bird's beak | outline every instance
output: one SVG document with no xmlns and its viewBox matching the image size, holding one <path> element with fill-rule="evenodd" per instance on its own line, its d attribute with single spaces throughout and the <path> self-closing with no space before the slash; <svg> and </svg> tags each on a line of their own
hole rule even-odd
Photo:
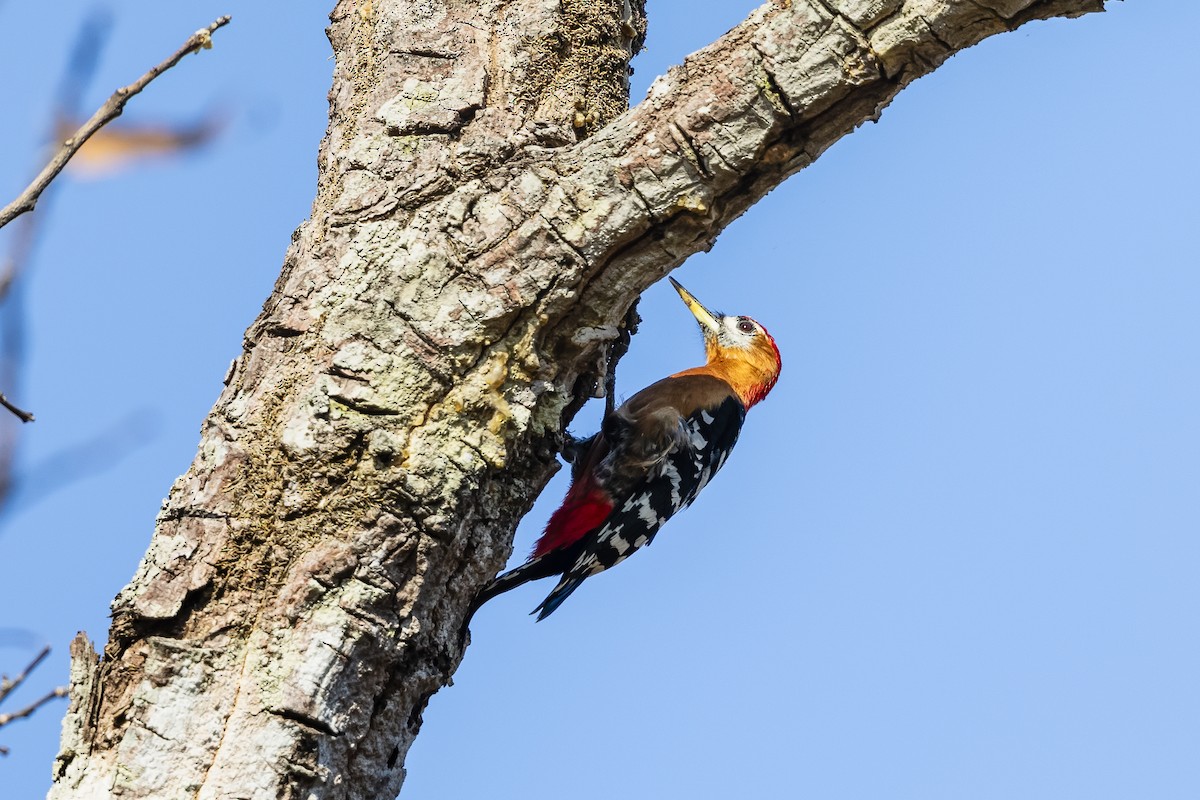
<svg viewBox="0 0 1200 800">
<path fill-rule="evenodd" d="M 716 337 L 720 330 L 720 324 L 717 316 L 703 305 L 679 283 L 673 278 L 668 278 L 689 309 L 696 318 L 706 337 Z"/>
</svg>

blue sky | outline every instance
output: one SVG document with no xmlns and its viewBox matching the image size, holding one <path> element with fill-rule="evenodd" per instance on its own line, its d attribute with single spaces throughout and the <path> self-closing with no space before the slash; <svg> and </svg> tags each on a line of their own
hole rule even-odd
<svg viewBox="0 0 1200 800">
<path fill-rule="evenodd" d="M 544 624 L 526 616 L 550 587 L 539 583 L 494 600 L 475 617 L 472 645 L 453 685 L 433 698 L 409 760 L 405 798 L 791 797 L 848 798 L 1194 798 L 1200 795 L 1200 638 L 1200 492 L 1200 263 L 1193 244 L 1200 216 L 1197 94 L 1189 32 L 1200 28 L 1200 5 L 1166 1 L 1114 3 L 1107 14 L 1031 25 L 960 54 L 763 201 L 675 275 L 708 305 L 761 320 L 781 345 L 785 372 L 770 399 L 754 409 L 726 470 L 644 553 L 590 582 Z M 323 7 L 262 2 L 235 8 L 209 3 L 111 5 L 115 27 L 86 104 L 93 106 L 221 13 L 236 15 L 210 52 L 188 59 L 130 104 L 128 119 L 188 121 L 215 107 L 230 117 L 225 132 L 197 156 L 139 167 L 107 181 L 61 181 L 27 285 L 27 365 L 17 396 L 39 416 L 22 433 L 18 475 L 26 480 L 0 524 L 0 669 L 12 673 L 46 642 L 56 653 L 15 702 L 65 680 L 67 643 L 77 629 L 104 636 L 109 601 L 136 569 L 161 498 L 194 456 L 200 423 L 276 275 L 291 232 L 309 212 L 331 68 Z M 0 4 L 8 121 L 0 130 L 0 195 L 12 197 L 32 172 L 52 90 L 86 5 L 66 0 L 51 13 L 35 3 Z M 701 342 L 688 313 L 665 284 L 646 293 L 642 328 L 618 376 L 623 395 L 701 358 Z M 736 23 L 754 4 L 728 1 L 717 11 L 652 0 L 649 48 L 636 62 L 635 100 L 657 73 Z M 13 754 L 0 762 L 5 797 L 37 797 L 47 789 L 62 705 L 0 731 Z M 557 477 L 517 532 L 517 558 L 526 552 L 566 487 Z M 74 449 L 101 437 L 86 461 Z"/>
</svg>

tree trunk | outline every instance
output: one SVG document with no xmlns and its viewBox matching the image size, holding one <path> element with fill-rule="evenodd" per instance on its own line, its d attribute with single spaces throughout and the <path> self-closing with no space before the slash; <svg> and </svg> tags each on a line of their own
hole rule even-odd
<svg viewBox="0 0 1200 800">
<path fill-rule="evenodd" d="M 51 798 L 391 798 L 401 787 L 404 760 L 429 697 L 447 683 L 461 658 L 457 633 L 472 594 L 507 562 L 515 525 L 554 471 L 562 428 L 603 376 L 606 347 L 632 302 L 784 178 L 812 162 L 835 140 L 876 116 L 901 88 L 965 47 L 1031 19 L 1101 10 L 1103 0 L 776 0 L 656 82 L 642 103 L 626 113 L 628 63 L 644 34 L 643 0 L 342 0 L 328 30 L 336 57 L 328 132 L 321 145 L 319 186 L 311 218 L 297 230 L 276 286 L 227 375 L 192 467 L 173 486 L 138 574 L 114 601 L 112 629 L 101 660 L 82 636 L 73 643 L 72 692 Z"/>
</svg>

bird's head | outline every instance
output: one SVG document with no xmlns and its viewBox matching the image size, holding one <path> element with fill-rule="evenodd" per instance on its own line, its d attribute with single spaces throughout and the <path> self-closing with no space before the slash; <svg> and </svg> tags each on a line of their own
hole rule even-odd
<svg viewBox="0 0 1200 800">
<path fill-rule="evenodd" d="M 760 323 L 747 316 L 736 316 L 713 313 L 673 278 L 669 278 L 672 284 L 696 319 L 704 335 L 707 359 L 705 370 L 718 376 L 730 384 L 747 408 L 762 400 L 775 385 L 781 370 L 780 352 L 773 338 Z"/>
</svg>

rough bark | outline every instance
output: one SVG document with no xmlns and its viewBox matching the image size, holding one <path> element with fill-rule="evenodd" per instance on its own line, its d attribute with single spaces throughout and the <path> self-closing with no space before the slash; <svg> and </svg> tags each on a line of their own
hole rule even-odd
<svg viewBox="0 0 1200 800">
<path fill-rule="evenodd" d="M 82 637 L 73 644 L 72 695 L 51 797 L 340 798 L 393 797 L 402 785 L 404 759 L 430 695 L 446 684 L 462 656 L 455 636 L 472 593 L 506 563 L 515 525 L 553 472 L 563 426 L 603 372 L 602 354 L 630 303 L 772 188 L 882 109 L 901 88 L 963 48 L 1031 19 L 1099 10 L 1103 0 L 784 0 L 764 5 L 733 30 L 659 79 L 641 104 L 625 113 L 627 62 L 643 36 L 642 2 L 617 0 L 342 0 L 333 12 L 329 34 L 336 57 L 328 133 L 321 146 L 319 187 L 311 218 L 297 230 L 276 287 L 225 379 L 225 389 L 204 425 L 197 459 L 173 487 L 137 575 L 114 601 L 112 629 L 101 660 Z"/>
</svg>

